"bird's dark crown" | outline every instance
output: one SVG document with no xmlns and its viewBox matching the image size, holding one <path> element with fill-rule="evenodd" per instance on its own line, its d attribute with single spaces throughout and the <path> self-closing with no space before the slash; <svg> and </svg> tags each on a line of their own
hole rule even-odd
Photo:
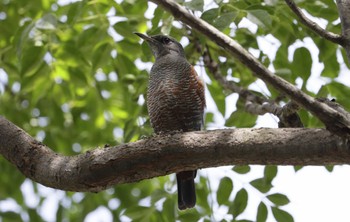
<svg viewBox="0 0 350 222">
<path fill-rule="evenodd" d="M 169 36 L 163 35 L 146 36 L 146 35 L 139 33 L 135 33 L 139 36 L 145 40 L 149 45 L 156 59 L 160 59 L 159 58 L 170 54 L 171 55 L 185 57 L 184 49 L 183 48 L 181 44 L 173 38 Z"/>
<path fill-rule="evenodd" d="M 185 57 L 184 50 L 181 44 L 173 38 L 169 36 L 163 35 L 154 35 L 156 36 L 151 36 L 152 39 L 154 39 L 162 45 L 162 47 L 158 47 L 157 46 L 158 50 L 157 54 L 163 56 L 169 54 L 174 54 Z"/>
<path fill-rule="evenodd" d="M 169 36 L 163 35 L 155 35 L 150 37 L 156 40 L 161 43 L 166 45 L 171 43 L 172 42 L 180 44 L 181 43 L 179 43 L 173 38 Z M 180 46 L 182 47 L 181 44 Z"/>
</svg>

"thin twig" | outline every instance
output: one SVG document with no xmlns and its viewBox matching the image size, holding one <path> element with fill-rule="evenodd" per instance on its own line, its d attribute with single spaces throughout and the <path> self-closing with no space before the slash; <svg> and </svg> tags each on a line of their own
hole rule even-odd
<svg viewBox="0 0 350 222">
<path fill-rule="evenodd" d="M 230 81 L 224 78 L 219 68 L 219 65 L 213 60 L 211 56 L 208 48 L 207 47 L 204 51 L 203 49 L 203 55 L 202 55 L 205 67 L 210 71 L 215 79 L 223 86 L 223 88 L 232 92 L 238 93 L 242 99 L 249 100 L 249 101 L 261 104 L 265 102 L 271 102 L 266 98 L 261 97 L 242 87 L 238 85 L 234 81 Z"/>
<path fill-rule="evenodd" d="M 262 104 L 253 103 L 252 101 L 248 100 L 247 100 L 245 104 L 245 108 L 249 113 L 257 115 L 263 115 L 267 113 L 269 113 L 279 116 L 280 113 L 282 113 L 282 107 L 279 106 L 273 103 L 265 102 Z"/>
<path fill-rule="evenodd" d="M 260 105 L 260 104 L 253 103 L 250 101 L 246 101 L 245 107 L 247 111 L 253 114 L 259 115 L 263 115 L 267 113 L 271 113 L 275 115 L 279 118 L 279 122 L 278 124 L 279 128 L 300 128 L 304 127 L 299 116 L 297 112 L 300 108 L 296 103 L 292 101 L 281 107 L 273 103 L 264 103 Z"/>
<path fill-rule="evenodd" d="M 345 45 L 344 47 L 347 54 L 347 58 L 350 63 L 350 1 L 348 0 L 336 0 L 337 6 L 339 13 L 341 23 L 342 31 L 342 36 L 344 39 Z"/>
<path fill-rule="evenodd" d="M 285 0 L 286 3 L 297 16 L 303 24 L 309 28 L 314 32 L 319 35 L 332 42 L 343 46 L 345 45 L 345 42 L 342 36 L 343 35 L 336 34 L 332 32 L 326 30 L 321 27 L 316 23 L 307 17 L 295 3 L 293 0 Z"/>
<path fill-rule="evenodd" d="M 261 97 L 253 93 L 249 90 L 239 86 L 233 81 L 229 81 L 225 79 L 220 70 L 219 64 L 212 59 L 208 46 L 203 50 L 201 45 L 198 41 L 194 41 L 195 49 L 200 53 L 202 53 L 203 60 L 205 66 L 216 80 L 222 85 L 224 89 L 239 94 L 241 98 L 245 100 L 245 107 L 246 111 L 252 114 L 259 115 L 263 115 L 269 113 L 276 115 L 280 120 L 281 126 L 292 125 L 302 127 L 302 124 L 298 115 L 297 112 L 300 108 L 296 103 L 292 101 L 288 103 L 282 107 L 277 105 L 275 101 L 268 100 L 267 98 Z M 291 122 L 290 119 L 296 120 L 297 123 Z M 288 118 L 292 116 L 294 118 Z"/>
</svg>

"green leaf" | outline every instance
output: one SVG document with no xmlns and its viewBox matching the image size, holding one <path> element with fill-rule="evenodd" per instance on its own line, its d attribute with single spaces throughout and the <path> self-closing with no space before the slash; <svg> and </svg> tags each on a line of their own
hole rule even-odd
<svg viewBox="0 0 350 222">
<path fill-rule="evenodd" d="M 256 220 L 256 222 L 266 222 L 268 214 L 268 211 L 266 205 L 262 202 L 261 202 L 258 207 L 257 215 Z"/>
<path fill-rule="evenodd" d="M 338 76 L 340 68 L 340 66 L 337 60 L 337 55 L 336 57 L 338 47 L 337 46 L 322 38 L 320 38 L 315 41 L 315 42 L 318 46 L 319 50 L 319 60 L 324 63 L 324 69 L 323 69 L 321 74 L 322 76 L 334 78 Z"/>
<path fill-rule="evenodd" d="M 102 30 L 95 26 L 91 26 L 93 27 L 90 27 L 81 32 L 82 33 L 78 36 L 77 37 L 75 44 L 77 44 L 78 45 L 68 44 L 66 45 L 67 49 L 64 50 L 68 50 L 77 49 L 74 47 L 77 47 L 81 49 L 87 48 L 91 51 L 91 47 L 86 47 L 91 44 L 91 46 L 95 47 L 95 44 L 99 41 L 96 41 L 96 37 Z M 75 51 L 71 51 L 71 53 L 74 57 L 74 52 L 78 52 L 74 50 Z"/>
<path fill-rule="evenodd" d="M 155 211 L 155 208 L 151 207 L 135 206 L 133 207 L 129 207 L 131 208 L 126 209 L 125 214 L 132 219 L 135 220 L 141 219 L 141 218 L 146 221 L 148 217 L 149 218 Z"/>
<path fill-rule="evenodd" d="M 12 211 L 8 211 L 4 212 L 0 212 L 0 218 L 1 218 L 3 222 L 21 221 L 22 221 L 20 214 L 16 213 Z"/>
<path fill-rule="evenodd" d="M 335 97 L 337 102 L 337 103 L 341 104 L 345 109 L 349 111 L 350 109 L 350 102 L 349 104 L 350 92 L 349 87 L 344 85 L 344 84 L 333 81 L 332 82 L 324 86 L 331 96 Z"/>
<path fill-rule="evenodd" d="M 210 214 L 212 210 L 212 208 L 209 204 L 208 199 L 209 187 L 207 182 L 207 178 L 206 178 L 202 176 L 200 178 L 200 183 L 198 184 L 196 184 L 196 188 L 197 202 L 198 206 L 202 208 L 205 213 L 206 214 Z"/>
<path fill-rule="evenodd" d="M 219 187 L 217 193 L 217 200 L 220 205 L 227 204 L 229 200 L 230 195 L 233 189 L 233 184 L 232 180 L 228 177 L 225 177 L 220 180 L 220 182 Z"/>
<path fill-rule="evenodd" d="M 208 113 L 205 113 L 205 121 L 204 121 L 206 124 L 214 122 L 214 113 L 210 112 L 206 112 Z"/>
<path fill-rule="evenodd" d="M 204 1 L 202 0 L 192 0 L 189 2 L 185 2 L 185 4 L 184 4 L 188 9 L 196 11 L 203 11 L 204 3 Z"/>
<path fill-rule="evenodd" d="M 292 67 L 288 61 L 288 47 L 286 47 L 283 45 L 281 45 L 277 51 L 275 61 L 274 59 L 273 64 L 275 68 L 275 73 L 287 80 L 292 76 L 292 70 L 291 72 Z"/>
<path fill-rule="evenodd" d="M 136 76 L 133 74 L 126 74 L 120 79 L 127 84 L 131 84 L 136 81 Z"/>
<path fill-rule="evenodd" d="M 222 30 L 230 26 L 231 22 L 232 24 L 234 20 L 237 16 L 238 15 L 238 11 L 229 11 L 231 12 L 224 13 L 222 14 L 213 21 L 212 25 L 216 27 L 217 29 Z"/>
<path fill-rule="evenodd" d="M 40 221 L 42 220 L 39 214 L 38 213 L 36 208 L 32 209 L 30 209 L 28 210 L 30 221 Z"/>
<path fill-rule="evenodd" d="M 302 169 L 304 167 L 302 166 L 294 166 L 294 171 L 296 172 Z"/>
<path fill-rule="evenodd" d="M 162 213 L 168 217 L 170 218 L 174 218 L 176 214 L 177 209 L 176 208 L 177 203 L 175 202 L 174 198 L 168 197 L 167 197 L 163 204 L 163 208 Z"/>
<path fill-rule="evenodd" d="M 238 128 L 252 127 L 256 124 L 257 116 L 255 115 L 253 115 L 243 110 L 239 109 L 237 109 L 237 110 L 231 113 L 230 117 L 226 120 L 225 125 L 226 126 L 230 127 L 234 126 Z"/>
<path fill-rule="evenodd" d="M 21 53 L 20 58 L 20 72 L 22 75 L 27 77 L 36 74 L 43 64 L 43 58 L 46 52 L 43 47 L 33 46 L 35 45 L 30 45 Z"/>
<path fill-rule="evenodd" d="M 130 19 L 129 21 L 123 21 L 117 22 L 117 23 L 113 25 L 114 30 L 119 34 L 123 36 L 124 38 L 131 39 L 136 38 L 138 37 L 134 34 L 133 33 L 132 29 L 130 29 L 132 26 Z"/>
<path fill-rule="evenodd" d="M 323 38 L 320 38 L 315 41 L 315 42 L 318 46 L 320 51 L 319 54 L 319 58 L 320 62 L 323 62 L 329 59 L 329 58 L 334 56 L 337 50 L 338 46 L 335 45 L 329 41 Z"/>
<path fill-rule="evenodd" d="M 294 220 L 292 216 L 287 212 L 276 207 L 272 207 L 272 212 L 277 222 L 294 222 Z"/>
<path fill-rule="evenodd" d="M 94 70 L 101 67 L 106 64 L 111 57 L 110 54 L 112 48 L 110 43 L 107 39 L 106 41 L 101 42 L 97 44 L 93 53 L 92 61 L 93 67 Z"/>
<path fill-rule="evenodd" d="M 236 172 L 237 173 L 241 174 L 245 174 L 249 172 L 250 172 L 250 166 L 248 165 L 237 165 L 235 166 L 234 166 L 232 170 Z"/>
<path fill-rule="evenodd" d="M 342 56 L 342 57 L 344 61 L 344 62 L 349 70 L 350 68 L 350 62 L 347 56 L 346 52 L 344 48 L 342 48 L 340 49 Z"/>
<path fill-rule="evenodd" d="M 246 208 L 248 200 L 248 194 L 246 190 L 242 188 L 240 191 L 238 191 L 232 205 L 229 208 L 229 213 L 232 214 L 234 218 L 235 218 L 243 212 Z"/>
<path fill-rule="evenodd" d="M 273 203 L 278 206 L 282 206 L 288 204 L 290 202 L 287 196 L 283 194 L 277 193 L 269 195 L 266 197 Z"/>
<path fill-rule="evenodd" d="M 46 30 L 55 30 L 57 25 L 57 18 L 52 14 L 46 14 L 40 19 L 36 22 L 35 26 L 37 29 Z"/>
<path fill-rule="evenodd" d="M 214 19 L 216 19 L 217 18 L 219 13 L 219 9 L 217 8 L 214 8 L 210 9 L 202 13 L 204 14 L 201 15 L 201 19 L 202 19 L 210 23 L 211 24 L 213 23 Z"/>
<path fill-rule="evenodd" d="M 339 77 L 338 76 L 340 69 L 340 65 L 337 60 L 336 52 L 334 52 L 332 56 L 327 59 L 324 60 L 324 68 L 321 74 L 321 76 L 333 78 Z"/>
<path fill-rule="evenodd" d="M 333 172 L 334 168 L 334 165 L 328 165 L 326 166 L 325 167 L 328 172 Z"/>
<path fill-rule="evenodd" d="M 272 26 L 272 20 L 268 12 L 264 10 L 258 9 L 256 10 L 248 10 L 248 13 L 247 18 L 251 21 L 256 24 L 260 27 L 265 29 L 273 27 Z"/>
<path fill-rule="evenodd" d="M 183 212 L 180 212 L 180 214 L 179 219 L 183 221 L 198 221 L 201 217 L 199 213 L 195 209 L 191 209 Z"/>
<path fill-rule="evenodd" d="M 62 221 L 63 220 L 63 216 L 64 208 L 61 204 L 58 204 L 58 208 L 56 214 L 56 221 Z"/>
<path fill-rule="evenodd" d="M 267 165 L 266 167 L 265 165 L 264 172 L 264 177 L 266 178 L 266 182 L 269 183 L 271 183 L 274 178 L 275 178 L 277 174 L 278 168 L 276 165 Z"/>
<path fill-rule="evenodd" d="M 218 109 L 221 113 L 223 116 L 225 113 L 225 105 L 226 107 L 225 100 L 225 95 L 224 95 L 222 87 L 215 81 L 213 81 L 212 84 L 207 84 L 208 90 L 209 88 L 210 93 L 212 96 Z"/>
<path fill-rule="evenodd" d="M 250 184 L 258 190 L 263 193 L 267 193 L 272 187 L 271 183 L 267 183 L 265 178 L 258 178 L 260 179 L 256 179 L 250 182 Z"/>
<path fill-rule="evenodd" d="M 304 80 L 305 83 L 311 74 L 311 72 L 312 60 L 311 55 L 308 49 L 304 47 L 302 47 L 295 50 L 293 58 L 292 71 L 293 79 L 297 79 L 295 78 L 300 77 Z"/>
<path fill-rule="evenodd" d="M 333 1 L 332 1 L 324 0 L 326 1 L 303 1 L 303 5 L 302 3 L 299 7 L 303 8 L 309 13 L 313 16 L 327 19 L 328 20 L 333 21 L 339 18 L 336 16 L 337 12 L 338 12 L 336 6 Z M 327 2 L 327 1 L 328 1 L 328 5 Z"/>
<path fill-rule="evenodd" d="M 153 15 L 154 15 L 153 19 L 152 20 L 152 27 L 158 27 L 160 21 L 163 16 L 165 11 L 160 7 L 157 7 L 155 10 Z"/>
<path fill-rule="evenodd" d="M 173 16 L 169 16 L 165 19 L 163 19 L 163 23 L 161 27 L 161 33 L 165 34 L 166 35 L 170 35 L 171 30 L 172 32 L 174 18 Z"/>
</svg>

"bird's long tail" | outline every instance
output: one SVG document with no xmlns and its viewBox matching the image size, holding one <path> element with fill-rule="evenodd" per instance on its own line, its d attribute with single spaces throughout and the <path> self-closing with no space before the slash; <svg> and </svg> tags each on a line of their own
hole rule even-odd
<svg viewBox="0 0 350 222">
<path fill-rule="evenodd" d="M 196 200 L 195 188 L 194 179 L 196 176 L 196 171 L 184 171 L 176 174 L 177 179 L 178 195 L 178 207 L 180 210 L 184 210 L 188 208 L 192 208 L 195 206 Z"/>
</svg>

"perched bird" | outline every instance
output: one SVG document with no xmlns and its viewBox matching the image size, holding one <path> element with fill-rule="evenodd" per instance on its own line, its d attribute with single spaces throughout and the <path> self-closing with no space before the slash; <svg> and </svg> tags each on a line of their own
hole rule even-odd
<svg viewBox="0 0 350 222">
<path fill-rule="evenodd" d="M 135 33 L 148 43 L 155 58 L 155 62 L 151 68 L 147 96 L 147 106 L 152 127 L 156 133 L 167 133 L 175 131 L 182 131 L 184 132 L 200 130 L 203 122 L 203 115 L 205 104 L 204 86 L 192 65 L 186 60 L 184 50 L 181 44 L 171 37 L 163 35 L 147 36 L 140 33 Z M 194 171 L 187 171 L 176 173 L 178 192 L 178 208 L 181 210 L 194 207 L 196 202 L 196 198 L 194 180 L 196 176 L 196 170 Z"/>
</svg>

